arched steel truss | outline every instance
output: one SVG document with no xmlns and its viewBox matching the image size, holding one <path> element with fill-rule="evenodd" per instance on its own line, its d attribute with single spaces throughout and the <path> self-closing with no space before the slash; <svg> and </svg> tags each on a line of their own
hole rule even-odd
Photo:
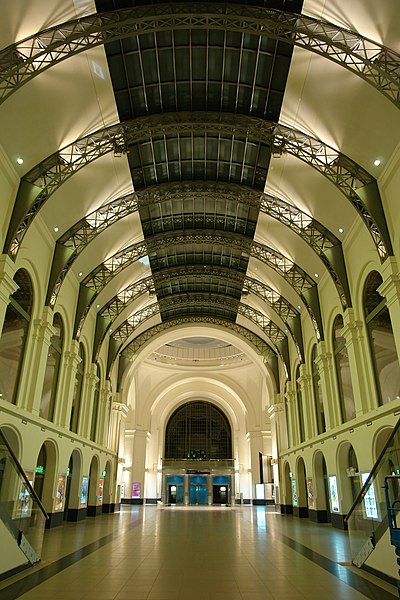
<svg viewBox="0 0 400 600">
<path fill-rule="evenodd" d="M 258 7 L 211 3 L 206 4 L 196 3 L 166 3 L 159 5 L 143 6 L 87 16 L 76 20 L 72 20 L 37 33 L 6 48 L 0 54 L 0 103 L 7 98 L 20 87 L 37 75 L 67 58 L 99 45 L 131 36 L 174 29 L 221 29 L 269 37 L 306 49 L 335 62 L 365 80 L 400 108 L 400 55 L 392 50 L 355 32 L 337 26 L 331 23 L 306 16 Z"/>
<path fill-rule="evenodd" d="M 191 317 L 183 317 L 170 320 L 156 325 L 146 330 L 131 341 L 126 347 L 122 349 L 121 356 L 124 360 L 126 364 L 132 362 L 146 344 L 160 334 L 172 329 L 186 324 L 190 326 L 196 324 L 209 325 L 213 327 L 219 327 L 223 329 L 232 331 L 234 334 L 248 342 L 262 359 L 263 363 L 267 364 L 276 357 L 274 350 L 262 339 L 250 330 L 224 319 L 210 316 L 195 316 Z M 109 364 L 109 372 L 116 357 L 116 352 Z M 123 375 L 120 371 L 118 378 L 120 382 Z"/>
<path fill-rule="evenodd" d="M 152 276 L 146 277 L 129 285 L 112 298 L 98 313 L 98 320 L 96 324 L 95 342 L 93 353 L 96 361 L 102 343 L 109 329 L 120 314 L 135 300 L 147 292 L 151 294 L 155 292 L 155 284 L 161 284 L 165 281 L 173 281 L 193 276 L 197 279 L 209 279 L 213 277 L 226 279 L 243 284 L 243 298 L 252 293 L 265 302 L 282 320 L 292 336 L 299 355 L 301 358 L 303 342 L 300 330 L 295 336 L 287 320 L 294 320 L 299 318 L 299 311 L 294 307 L 280 294 L 274 289 L 260 281 L 247 276 L 243 279 L 242 274 L 223 267 L 210 267 L 205 271 L 203 267 L 191 267 L 174 269 L 166 269 Z"/>
<path fill-rule="evenodd" d="M 243 204 L 257 208 L 288 227 L 303 239 L 318 254 L 331 275 L 338 291 L 343 307 L 351 306 L 351 302 L 342 248 L 340 240 L 319 222 L 288 202 L 277 197 L 235 184 L 203 182 L 164 184 L 120 197 L 100 207 L 78 222 L 58 240 L 55 258 L 53 264 L 47 300 L 50 305 L 54 306 L 62 283 L 75 259 L 80 253 L 96 236 L 114 223 L 138 210 L 142 207 L 169 201 L 197 198 L 222 198 L 227 201 Z M 183 230 L 183 215 L 181 217 Z M 64 250 L 60 245 L 69 250 Z"/>
<path fill-rule="evenodd" d="M 218 246 L 226 246 L 236 248 L 242 252 L 263 262 L 284 278 L 300 296 L 312 319 L 318 340 L 322 337 L 323 330 L 316 283 L 308 274 L 292 261 L 276 250 L 263 245 L 241 235 L 221 232 L 175 232 L 153 237 L 151 241 L 134 244 L 118 252 L 96 267 L 82 282 L 80 296 L 83 300 L 78 302 L 76 329 L 77 335 L 79 336 L 85 318 L 96 297 L 105 286 L 119 273 L 133 262 L 158 250 L 173 245 L 199 244 L 203 243 Z"/>
<path fill-rule="evenodd" d="M 208 306 L 219 307 L 221 306 L 231 308 L 257 325 L 270 340 L 275 344 L 284 340 L 288 336 L 271 319 L 247 304 L 237 302 L 222 295 L 212 294 L 182 294 L 147 306 L 139 310 L 127 318 L 112 334 L 113 339 L 124 345 L 133 334 L 137 328 L 150 318 L 160 313 L 161 310 L 169 307 L 180 306 L 196 306 L 203 304 Z"/>
<path fill-rule="evenodd" d="M 68 179 L 83 167 L 117 148 L 128 149 L 131 144 L 145 139 L 196 132 L 206 135 L 210 132 L 251 140 L 272 145 L 273 151 L 290 153 L 317 170 L 336 186 L 350 201 L 362 218 L 371 233 L 381 260 L 393 252 L 376 180 L 354 161 L 310 135 L 276 123 L 249 116 L 210 112 L 189 112 L 185 113 L 171 113 L 135 119 L 102 129 L 80 139 L 49 157 L 37 165 L 22 178 L 3 252 L 15 257 L 28 227 L 39 210 L 51 195 Z"/>
</svg>

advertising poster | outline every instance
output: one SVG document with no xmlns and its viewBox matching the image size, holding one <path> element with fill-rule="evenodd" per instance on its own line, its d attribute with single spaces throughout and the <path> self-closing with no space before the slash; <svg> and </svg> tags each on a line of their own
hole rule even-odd
<svg viewBox="0 0 400 600">
<path fill-rule="evenodd" d="M 82 477 L 82 482 L 80 500 L 80 504 L 81 506 L 85 506 L 87 504 L 88 484 L 89 479 L 87 475 Z"/>
<path fill-rule="evenodd" d="M 31 511 L 32 501 L 28 490 L 24 481 L 21 482 L 21 483 L 17 507 L 18 514 L 22 516 L 29 516 Z M 24 470 L 25 475 L 29 482 L 32 487 L 33 483 L 34 474 L 33 470 Z"/>
<path fill-rule="evenodd" d="M 138 482 L 136 482 L 132 484 L 132 498 L 140 498 L 141 496 L 141 484 Z"/>
<path fill-rule="evenodd" d="M 97 503 L 98 505 L 102 505 L 103 499 L 104 478 L 102 476 L 99 480 L 98 491 L 97 499 Z"/>
<path fill-rule="evenodd" d="M 307 478 L 307 489 L 308 505 L 309 509 L 314 509 L 315 507 L 314 491 L 313 486 L 313 479 L 311 478 Z"/>
<path fill-rule="evenodd" d="M 297 486 L 296 480 L 294 479 L 291 480 L 292 486 L 292 494 L 293 506 L 298 506 Z"/>
<path fill-rule="evenodd" d="M 338 495 L 337 483 L 337 479 L 336 476 L 329 476 L 329 486 L 331 502 L 331 506 L 332 512 L 335 512 L 339 513 L 340 511 Z"/>
<path fill-rule="evenodd" d="M 364 501 L 365 511 L 367 518 L 378 519 L 378 513 L 373 483 L 370 483 L 369 488 L 364 497 Z M 363 487 L 369 476 L 370 473 L 361 473 L 362 483 Z"/>
<path fill-rule="evenodd" d="M 65 487 L 66 475 L 60 474 L 59 473 L 58 478 L 56 495 L 55 506 L 55 511 L 60 511 L 64 510 L 65 494 Z"/>
</svg>

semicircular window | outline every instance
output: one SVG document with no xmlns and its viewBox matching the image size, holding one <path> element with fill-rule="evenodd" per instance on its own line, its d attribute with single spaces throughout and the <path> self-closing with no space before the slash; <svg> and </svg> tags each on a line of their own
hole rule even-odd
<svg viewBox="0 0 400 600">
<path fill-rule="evenodd" d="M 228 420 L 221 410 L 209 403 L 200 401 L 188 403 L 178 408 L 171 416 L 166 427 L 165 450 L 165 458 L 201 460 L 220 459 L 232 459 L 231 428 Z"/>
</svg>

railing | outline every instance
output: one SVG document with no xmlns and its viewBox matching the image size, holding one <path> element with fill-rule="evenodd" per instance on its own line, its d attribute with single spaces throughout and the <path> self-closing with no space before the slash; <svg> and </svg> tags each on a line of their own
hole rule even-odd
<svg viewBox="0 0 400 600">
<path fill-rule="evenodd" d="M 388 528 L 388 519 L 384 489 L 385 479 L 386 477 L 400 474 L 400 419 L 392 432 L 386 444 L 371 471 L 369 475 L 365 473 L 362 488 L 345 518 L 348 526 L 350 544 L 353 563 L 360 568 Z M 394 500 L 400 500 L 400 496 L 398 495 Z"/>
<path fill-rule="evenodd" d="M 40 500 L 0 428 L 0 519 L 13 537 L 30 564 L 34 564 L 40 560 L 46 520 L 48 516 Z"/>
<path fill-rule="evenodd" d="M 186 458 L 182 459 L 164 458 L 162 460 L 162 465 L 163 469 L 167 468 L 193 470 L 217 470 L 229 468 L 229 469 L 233 469 L 235 465 L 234 459 L 204 459 Z"/>
</svg>

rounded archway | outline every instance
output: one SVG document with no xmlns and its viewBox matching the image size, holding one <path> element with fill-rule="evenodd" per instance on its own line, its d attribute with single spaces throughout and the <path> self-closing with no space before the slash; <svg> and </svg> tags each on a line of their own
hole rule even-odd
<svg viewBox="0 0 400 600">
<path fill-rule="evenodd" d="M 89 472 L 88 489 L 87 498 L 88 496 L 87 512 L 87 516 L 97 516 L 101 511 L 101 505 L 98 504 L 98 497 L 99 475 L 99 462 L 98 458 L 95 454 L 92 458 Z"/>
<path fill-rule="evenodd" d="M 307 484 L 306 469 L 304 461 L 302 457 L 300 457 L 297 462 L 296 469 L 296 478 L 297 486 L 296 484 L 297 498 L 297 506 L 294 506 L 294 514 L 300 518 L 308 518 L 308 507 L 307 488 Z"/>
<path fill-rule="evenodd" d="M 64 519 L 70 521 L 77 521 L 79 518 L 81 483 L 81 466 L 82 464 L 81 455 L 79 451 L 75 449 L 71 454 L 67 470 L 66 485 L 65 500 Z"/>
<path fill-rule="evenodd" d="M 311 500 L 309 495 L 309 515 L 310 519 L 317 522 L 325 523 L 331 521 L 331 517 L 329 497 L 329 489 L 327 468 L 325 458 L 322 451 L 316 451 L 314 458 L 314 469 L 313 492 L 313 497 Z"/>
</svg>

